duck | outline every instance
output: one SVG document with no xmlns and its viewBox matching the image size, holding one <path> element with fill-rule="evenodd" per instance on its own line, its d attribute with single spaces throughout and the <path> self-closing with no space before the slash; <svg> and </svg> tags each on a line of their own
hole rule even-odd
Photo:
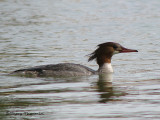
<svg viewBox="0 0 160 120">
<path fill-rule="evenodd" d="M 29 77 L 64 77 L 83 76 L 87 76 L 99 74 L 104 74 L 113 73 L 113 69 L 111 63 L 112 56 L 116 54 L 123 53 L 138 52 L 138 51 L 133 49 L 129 49 L 124 47 L 118 43 L 112 42 L 107 42 L 97 45 L 97 49 L 90 54 L 87 56 L 89 56 L 88 61 L 89 62 L 93 60 L 95 60 L 99 67 L 98 70 L 94 70 L 86 66 L 78 64 L 72 63 L 60 63 L 56 64 L 42 65 L 28 68 L 20 69 L 14 71 L 9 74 L 12 75 Z"/>
</svg>

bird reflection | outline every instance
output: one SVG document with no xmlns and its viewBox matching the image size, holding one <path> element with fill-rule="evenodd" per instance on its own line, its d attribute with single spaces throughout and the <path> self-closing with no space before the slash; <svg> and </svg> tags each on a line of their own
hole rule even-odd
<svg viewBox="0 0 160 120">
<path fill-rule="evenodd" d="M 98 87 L 98 91 L 101 93 L 100 96 L 101 100 L 98 102 L 103 103 L 104 103 L 111 100 L 110 98 L 114 95 L 112 84 L 112 77 L 113 79 L 112 74 L 100 74 L 99 77 L 99 79 L 97 83 Z"/>
<path fill-rule="evenodd" d="M 115 97 L 113 96 L 121 96 L 125 95 L 125 93 L 121 91 L 115 90 L 115 87 L 112 86 L 112 81 L 113 77 L 111 73 L 109 74 L 101 74 L 99 75 L 99 79 L 97 83 L 98 88 L 98 92 L 100 92 L 100 101 L 98 102 L 103 103 L 105 103 L 110 101 L 114 101 Z"/>
</svg>

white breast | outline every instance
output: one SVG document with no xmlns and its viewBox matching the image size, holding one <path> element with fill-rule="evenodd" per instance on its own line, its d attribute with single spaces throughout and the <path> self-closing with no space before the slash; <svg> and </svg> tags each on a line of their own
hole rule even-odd
<svg viewBox="0 0 160 120">
<path fill-rule="evenodd" d="M 105 63 L 99 68 L 98 72 L 101 73 L 112 73 L 113 71 L 113 69 L 111 63 Z"/>
</svg>

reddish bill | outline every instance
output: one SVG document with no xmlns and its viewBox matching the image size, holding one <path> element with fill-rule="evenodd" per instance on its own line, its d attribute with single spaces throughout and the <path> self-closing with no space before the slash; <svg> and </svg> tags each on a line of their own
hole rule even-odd
<svg viewBox="0 0 160 120">
<path fill-rule="evenodd" d="M 121 48 L 123 49 L 118 52 L 123 53 L 134 52 L 139 52 L 137 50 L 129 49 L 122 47 Z"/>
</svg>

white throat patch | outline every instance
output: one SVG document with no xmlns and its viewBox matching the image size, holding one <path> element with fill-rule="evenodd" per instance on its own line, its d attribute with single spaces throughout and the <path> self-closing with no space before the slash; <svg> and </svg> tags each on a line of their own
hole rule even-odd
<svg viewBox="0 0 160 120">
<path fill-rule="evenodd" d="M 120 52 L 118 51 L 114 51 L 113 54 L 114 56 L 114 54 L 118 54 Z"/>
<path fill-rule="evenodd" d="M 105 63 L 99 68 L 98 72 L 101 73 L 113 73 L 113 69 L 111 63 Z"/>
</svg>

